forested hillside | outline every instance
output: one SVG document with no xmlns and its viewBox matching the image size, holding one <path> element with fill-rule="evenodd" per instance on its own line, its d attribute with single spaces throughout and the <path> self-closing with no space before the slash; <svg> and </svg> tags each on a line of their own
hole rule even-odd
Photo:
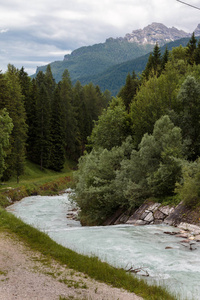
<svg viewBox="0 0 200 300">
<path fill-rule="evenodd" d="M 62 79 L 62 75 L 65 69 L 68 69 L 72 81 L 75 82 L 81 78 L 87 76 L 95 76 L 95 75 L 103 72 L 110 67 L 123 62 L 140 57 L 148 53 L 152 50 L 154 46 L 150 44 L 145 45 L 141 45 L 137 43 L 130 43 L 126 40 L 115 39 L 109 38 L 111 39 L 107 39 L 105 43 L 96 44 L 92 46 L 82 47 L 73 51 L 70 55 L 66 55 L 63 61 L 56 61 L 50 64 L 53 76 L 58 83 Z M 36 75 L 40 71 L 45 72 L 47 66 L 37 67 Z M 87 84 L 92 81 L 90 79 Z"/>
<path fill-rule="evenodd" d="M 8 65 L 8 69 L 5 74 L 0 74 L 0 176 L 1 180 L 6 181 L 11 177 L 15 176 L 18 182 L 21 174 L 23 174 L 26 158 L 39 165 L 41 169 L 48 168 L 59 172 L 63 168 L 66 158 L 76 161 L 84 151 L 87 138 L 91 133 L 93 126 L 93 121 L 97 120 L 102 111 L 110 100 L 110 96 L 109 92 L 102 93 L 97 85 L 90 84 L 82 86 L 78 81 L 73 87 L 68 70 L 63 71 L 62 80 L 57 84 L 53 78 L 50 66 L 48 66 L 45 73 L 41 72 L 37 74 L 36 78 L 31 80 L 22 67 L 20 71 L 12 65 Z"/>
<path fill-rule="evenodd" d="M 68 69 L 73 85 L 78 80 L 84 85 L 91 82 L 95 85 L 98 85 L 102 91 L 109 90 L 113 96 L 116 96 L 120 89 L 125 84 L 126 76 L 134 70 L 136 74 L 141 74 L 145 67 L 150 53 L 155 46 L 151 44 L 143 45 L 123 40 L 108 39 L 105 43 L 93 45 L 94 46 L 83 47 L 73 51 L 71 55 L 66 55 L 64 61 L 57 61 L 50 64 L 53 76 L 57 82 L 61 80 L 64 70 Z M 183 38 L 172 42 L 170 42 L 160 48 L 162 55 L 164 52 L 166 47 L 170 50 L 181 45 L 184 47 L 188 44 L 189 38 Z M 38 68 L 36 73 L 40 71 L 45 72 L 47 66 L 43 66 Z"/>
<path fill-rule="evenodd" d="M 128 74 L 125 85 L 121 90 L 117 98 L 113 98 L 108 108 L 104 110 L 96 123 L 89 140 L 92 150 L 81 157 L 79 161 L 78 170 L 75 175 L 76 181 L 76 189 L 75 200 L 81 208 L 81 220 L 83 224 L 102 224 L 104 220 L 115 212 L 119 208 L 130 211 L 143 203 L 146 199 L 150 199 L 170 204 L 177 203 L 182 200 L 189 206 L 199 209 L 200 201 L 200 186 L 199 181 L 200 171 L 200 163 L 199 158 L 200 150 L 200 45 L 193 33 L 187 47 L 178 46 L 171 51 L 166 50 L 162 55 L 157 44 L 148 59 L 146 67 L 140 79 L 136 77 L 134 71 L 132 75 Z"/>
<path fill-rule="evenodd" d="M 88 83 L 89 82 L 93 82 L 93 84 L 98 85 L 99 85 L 102 91 L 108 89 L 114 97 L 115 96 L 117 95 L 120 89 L 125 83 L 126 77 L 128 73 L 132 73 L 133 69 L 137 75 L 140 75 L 143 71 L 144 70 L 148 60 L 150 53 L 147 54 L 143 55 L 140 56 L 140 57 L 125 61 L 126 62 L 119 63 L 119 62 L 115 65 L 108 68 L 101 73 L 96 74 L 91 76 L 84 76 L 79 78 L 80 81 L 83 85 Z M 172 42 L 170 42 L 160 48 L 161 54 L 164 54 L 166 48 L 166 46 L 169 51 L 176 47 L 180 46 L 181 44 L 184 48 L 188 43 L 190 38 L 183 38 Z"/>
</svg>

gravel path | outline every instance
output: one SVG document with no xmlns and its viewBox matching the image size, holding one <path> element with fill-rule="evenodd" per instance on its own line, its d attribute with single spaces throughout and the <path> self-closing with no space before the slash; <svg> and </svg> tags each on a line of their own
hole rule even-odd
<svg viewBox="0 0 200 300">
<path fill-rule="evenodd" d="M 100 283 L 88 277 L 84 274 L 71 270 L 64 266 L 60 265 L 56 262 L 47 258 L 39 253 L 31 250 L 21 242 L 13 235 L 4 232 L 0 232 L 0 300 L 57 300 L 61 299 L 88 300 L 141 300 L 141 298 L 132 293 L 129 293 L 121 289 L 113 288 L 103 283 Z"/>
</svg>

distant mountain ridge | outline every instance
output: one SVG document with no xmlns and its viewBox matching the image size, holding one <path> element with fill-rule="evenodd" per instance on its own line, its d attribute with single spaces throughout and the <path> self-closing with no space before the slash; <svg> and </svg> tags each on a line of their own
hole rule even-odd
<svg viewBox="0 0 200 300">
<path fill-rule="evenodd" d="M 147 26 L 142 29 L 135 30 L 130 34 L 126 34 L 125 39 L 129 42 L 136 42 L 140 44 L 151 44 L 155 45 L 157 43 L 161 46 L 169 42 L 177 40 L 182 38 L 189 37 L 192 35 L 189 33 L 184 32 L 183 30 L 179 30 L 175 27 L 169 28 L 163 24 L 154 22 L 150 25 Z"/>
<path fill-rule="evenodd" d="M 143 70 L 149 54 L 153 49 L 155 44 L 157 43 L 161 46 L 168 44 L 175 43 L 174 46 L 181 45 L 175 41 L 184 40 L 182 44 L 186 45 L 186 40 L 188 41 L 192 34 L 176 29 L 175 27 L 169 28 L 162 24 L 153 22 L 152 24 L 147 26 L 142 29 L 135 30 L 130 34 L 126 34 L 124 38 L 121 37 L 117 38 L 108 38 L 105 43 L 101 43 L 90 46 L 81 47 L 71 52 L 71 54 L 65 55 L 63 61 L 56 61 L 51 63 L 52 73 L 57 83 L 62 79 L 62 75 L 65 69 L 68 69 L 72 81 L 75 82 L 79 79 L 82 84 L 88 83 L 88 80 L 99 85 L 102 90 L 108 89 L 115 94 L 125 82 L 125 70 L 127 70 L 127 64 L 132 65 L 132 60 L 136 69 L 131 69 L 137 73 Z M 114 77 L 114 70 L 120 70 L 124 69 L 124 75 L 119 77 L 117 73 Z M 33 77 L 40 71 L 45 72 L 47 66 L 42 66 L 37 68 L 36 73 Z M 194 31 L 196 36 L 200 36 L 200 23 Z M 111 83 L 111 78 L 117 82 Z"/>
<path fill-rule="evenodd" d="M 170 28 L 160 23 L 153 22 L 153 23 L 147 26 L 142 29 L 133 30 L 132 33 L 127 33 L 124 38 L 118 38 L 121 40 L 126 40 L 131 43 L 132 42 L 136 42 L 136 43 L 145 45 L 146 44 L 151 44 L 156 45 L 154 44 L 158 43 L 160 47 L 169 42 L 173 42 L 174 41 L 182 38 L 191 37 L 192 33 L 188 33 L 182 30 L 180 30 L 174 27 Z M 195 30 L 194 31 L 194 32 L 196 36 L 200 35 L 200 23 Z"/>
</svg>

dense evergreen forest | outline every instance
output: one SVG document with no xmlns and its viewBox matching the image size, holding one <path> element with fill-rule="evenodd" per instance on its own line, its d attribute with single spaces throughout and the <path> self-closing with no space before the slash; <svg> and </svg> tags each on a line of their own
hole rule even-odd
<svg viewBox="0 0 200 300">
<path fill-rule="evenodd" d="M 148 199 L 155 199 L 162 202 L 177 203 L 183 199 L 187 205 L 195 207 L 200 204 L 200 162 L 199 158 L 200 152 L 200 44 L 193 34 L 186 47 L 179 46 L 170 51 L 166 50 L 162 56 L 159 46 L 155 45 L 154 50 L 150 55 L 145 69 L 139 79 L 134 72 L 127 75 L 126 82 L 120 91 L 117 97 L 111 97 L 109 91 L 101 92 L 100 88 L 91 83 L 82 87 L 79 81 L 73 86 L 67 69 L 63 72 L 62 80 L 57 84 L 53 78 L 50 65 L 45 72 L 39 71 L 35 79 L 31 79 L 23 69 L 19 70 L 10 64 L 5 74 L 0 74 L 0 177 L 2 181 L 6 181 L 12 176 L 16 176 L 18 182 L 23 172 L 26 158 L 39 165 L 41 169 L 48 168 L 58 171 L 62 170 L 66 158 L 78 161 L 78 169 L 75 173 L 76 194 L 75 199 L 81 209 L 81 220 L 83 224 L 100 224 L 120 207 L 130 211 Z"/>
<path fill-rule="evenodd" d="M 94 124 L 94 120 L 97 120 L 102 111 L 107 105 L 111 98 L 109 91 L 102 93 L 99 87 L 89 84 L 83 87 L 78 81 L 73 87 L 67 70 L 64 71 L 61 81 L 56 85 L 49 65 L 45 73 L 39 72 L 36 78 L 31 80 L 22 67 L 19 71 L 13 65 L 9 65 L 5 74 L 0 74 L 0 177 L 2 181 L 6 181 L 11 177 L 15 176 L 18 182 L 21 174 L 23 174 L 26 158 L 35 163 L 40 165 L 41 169 L 48 168 L 59 172 L 63 168 L 66 158 L 76 161 L 83 154 L 88 137 L 91 133 Z"/>
</svg>

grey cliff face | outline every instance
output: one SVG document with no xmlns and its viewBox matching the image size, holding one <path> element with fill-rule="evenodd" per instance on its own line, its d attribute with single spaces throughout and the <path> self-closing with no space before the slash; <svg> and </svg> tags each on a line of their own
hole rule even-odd
<svg viewBox="0 0 200 300">
<path fill-rule="evenodd" d="M 191 34 L 189 33 L 184 32 L 183 30 L 179 30 L 175 27 L 169 28 L 164 25 L 160 23 L 155 23 L 155 22 L 147 26 L 142 29 L 135 30 L 130 34 L 126 34 L 125 39 L 129 42 L 136 42 L 140 44 L 154 44 L 158 43 L 161 46 L 168 42 L 187 37 L 191 37 Z M 199 24 L 196 30 L 198 31 L 200 36 L 200 24 Z"/>
</svg>

